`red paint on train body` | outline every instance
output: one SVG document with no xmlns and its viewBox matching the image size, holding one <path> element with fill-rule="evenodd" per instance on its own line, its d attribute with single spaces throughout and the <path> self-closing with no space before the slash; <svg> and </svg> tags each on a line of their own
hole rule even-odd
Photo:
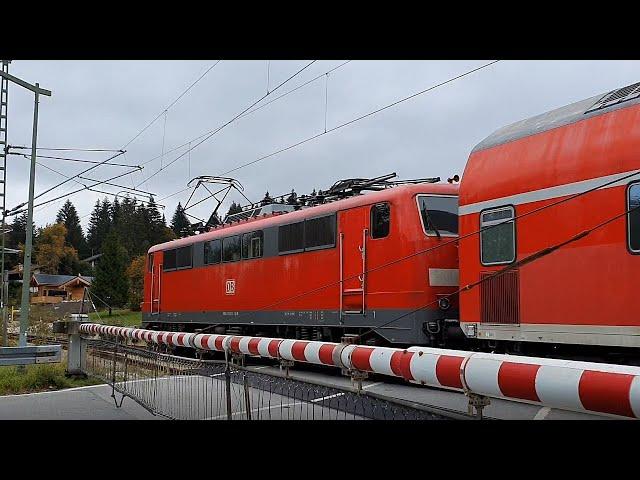
<svg viewBox="0 0 640 480">
<path fill-rule="evenodd" d="M 640 107 L 638 100 L 621 103 L 615 107 L 589 111 L 599 98 L 594 97 L 502 129 L 477 146 L 469 157 L 460 188 L 460 236 L 521 216 L 545 206 L 549 207 L 460 241 L 460 286 L 471 284 L 487 275 L 548 247 L 558 244 L 617 215 L 623 216 L 550 254 L 460 294 L 461 324 L 465 334 L 487 340 L 495 340 L 640 347 L 640 297 L 637 291 L 637 280 L 640 276 L 640 256 L 631 250 L 632 235 L 640 234 L 629 223 L 640 211 L 625 215 L 631 195 L 638 197 L 640 175 L 629 176 L 640 169 Z M 608 183 L 603 187 L 569 200 L 571 196 Z"/>
</svg>

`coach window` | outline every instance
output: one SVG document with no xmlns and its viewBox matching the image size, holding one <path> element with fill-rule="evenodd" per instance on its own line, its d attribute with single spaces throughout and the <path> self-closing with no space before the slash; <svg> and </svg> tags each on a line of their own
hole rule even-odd
<svg viewBox="0 0 640 480">
<path fill-rule="evenodd" d="M 335 247 L 336 229 L 336 218 L 333 214 L 331 215 L 305 220 L 304 232 L 305 248 L 307 250 L 313 250 L 332 247 Z"/>
<path fill-rule="evenodd" d="M 192 244 L 184 247 L 178 248 L 176 251 L 176 269 L 192 268 Z"/>
<path fill-rule="evenodd" d="M 204 243 L 204 264 L 207 265 L 213 264 L 217 264 L 221 262 L 221 254 L 222 250 L 221 245 L 221 240 L 218 239 L 210 241 Z"/>
<path fill-rule="evenodd" d="M 635 253 L 640 253 L 640 183 L 631 184 L 628 190 L 628 235 L 629 249 Z"/>
<path fill-rule="evenodd" d="M 304 221 L 296 223 L 278 226 L 278 249 L 279 253 L 289 253 L 300 252 L 304 250 Z"/>
<path fill-rule="evenodd" d="M 176 251 L 177 250 L 173 249 L 171 250 L 167 250 L 163 252 L 163 270 L 174 270 L 176 267 Z"/>
<path fill-rule="evenodd" d="M 390 206 L 387 202 L 374 205 L 371 209 L 371 237 L 374 239 L 383 238 L 388 236 L 390 228 Z"/>
<path fill-rule="evenodd" d="M 224 238 L 222 242 L 223 246 L 223 262 L 231 262 L 240 260 L 241 256 L 241 239 L 240 235 Z"/>
<path fill-rule="evenodd" d="M 263 230 L 253 232 L 245 233 L 242 238 L 242 258 L 247 259 L 258 258 L 262 257 L 263 251 Z"/>
<path fill-rule="evenodd" d="M 509 206 L 485 211 L 480 213 L 480 226 L 483 230 L 480 235 L 481 261 L 483 265 L 494 265 L 512 263 L 515 259 L 515 225 L 514 220 L 515 212 L 513 207 Z"/>
</svg>

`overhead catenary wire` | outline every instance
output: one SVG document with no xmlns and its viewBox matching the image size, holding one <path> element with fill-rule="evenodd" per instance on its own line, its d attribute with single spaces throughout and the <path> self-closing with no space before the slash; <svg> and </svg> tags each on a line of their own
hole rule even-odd
<svg viewBox="0 0 640 480">
<path fill-rule="evenodd" d="M 36 158 L 51 159 L 65 161 L 83 163 L 96 164 L 100 163 L 99 161 L 67 157 L 62 157 L 42 155 L 36 155 Z M 102 165 L 111 166 L 142 169 L 139 165 L 124 164 L 116 163 L 106 163 Z M 17 153 L 10 153 L 10 155 L 22 156 L 30 160 L 31 156 L 27 154 Z"/>
<path fill-rule="evenodd" d="M 121 151 L 121 149 L 99 149 L 77 148 L 54 148 L 40 147 L 36 147 L 36 150 L 53 151 L 70 151 L 93 152 L 109 152 L 113 153 Z M 21 146 L 9 145 L 8 148 L 13 149 L 22 149 L 31 150 L 32 147 L 28 146 Z"/>
<path fill-rule="evenodd" d="M 104 183 L 107 185 L 114 186 L 120 188 L 128 189 L 132 195 L 143 195 L 148 196 L 153 195 L 149 192 L 147 192 L 133 188 L 107 182 Z M 76 179 L 73 179 L 74 182 L 84 187 L 89 191 L 110 195 L 117 197 L 118 194 L 115 194 L 111 192 L 95 190 L 86 184 Z M 47 165 L 40 162 L 35 162 L 40 166 L 45 168 L 63 177 L 70 178 L 69 176 Z M 91 179 L 87 179 L 83 177 L 77 177 L 83 179 L 90 181 L 98 182 L 98 180 Z M 84 216 L 79 217 L 84 219 Z"/>
<path fill-rule="evenodd" d="M 255 164 L 284 152 L 298 147 L 330 133 L 334 132 L 348 126 L 419 96 L 460 79 L 478 71 L 486 68 L 499 62 L 501 60 L 495 60 L 470 70 L 407 96 L 406 96 L 391 103 L 345 122 L 323 132 L 316 134 L 260 157 L 252 161 L 245 163 L 217 175 L 223 176 Z M 164 197 L 160 201 L 165 200 L 188 190 L 187 187 Z"/>
<path fill-rule="evenodd" d="M 241 115 L 238 119 L 244 118 L 277 101 L 312 83 L 325 76 L 325 74 L 333 72 L 341 68 L 351 62 L 351 60 L 347 60 L 339 65 L 305 82 L 300 85 L 253 108 Z M 192 143 L 208 135 L 212 131 L 209 131 L 194 138 L 189 141 L 168 150 L 164 153 L 167 154 L 172 153 L 186 147 L 190 148 Z M 154 161 L 161 157 L 159 155 L 143 161 L 140 165 L 145 165 Z"/>
<path fill-rule="evenodd" d="M 124 149 L 132 143 L 149 128 L 164 114 L 171 108 L 187 93 L 198 83 L 215 67 L 219 64 L 221 60 L 218 60 L 212 65 L 186 89 L 169 105 L 166 107 L 150 122 L 121 148 Z"/>
<path fill-rule="evenodd" d="M 161 168 L 152 174 L 139 184 L 137 186 L 141 185 L 157 175 L 164 169 L 175 163 L 189 152 L 195 149 L 221 131 L 227 126 L 231 124 L 256 105 L 301 73 L 318 60 L 313 60 L 297 71 L 292 75 L 278 85 L 268 93 L 262 96 L 230 120 L 210 132 L 203 138 L 194 145 L 167 164 L 164 168 Z"/>
<path fill-rule="evenodd" d="M 57 197 L 42 202 L 35 205 L 34 204 L 34 208 L 42 206 L 61 199 L 75 194 L 85 190 L 88 190 L 94 187 L 127 175 L 130 175 L 134 171 L 129 171 L 100 181 L 96 183 L 74 191 L 60 195 Z M 10 216 L 16 215 L 23 212 L 20 208 L 26 204 L 22 204 L 22 206 L 16 207 L 6 214 Z M 66 181 L 72 181 L 77 175 L 70 178 Z"/>
</svg>

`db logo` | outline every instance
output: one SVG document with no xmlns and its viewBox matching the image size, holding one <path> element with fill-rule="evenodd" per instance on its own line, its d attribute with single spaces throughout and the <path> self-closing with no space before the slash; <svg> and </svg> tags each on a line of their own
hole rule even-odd
<svg viewBox="0 0 640 480">
<path fill-rule="evenodd" d="M 235 293 L 236 284 L 234 279 L 230 279 L 232 280 L 226 280 L 226 294 L 229 295 L 234 295 Z"/>
</svg>

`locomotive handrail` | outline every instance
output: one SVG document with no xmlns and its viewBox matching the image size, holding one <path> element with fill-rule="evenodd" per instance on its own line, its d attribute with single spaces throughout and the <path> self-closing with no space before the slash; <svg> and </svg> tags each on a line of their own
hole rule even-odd
<svg viewBox="0 0 640 480">
<path fill-rule="evenodd" d="M 80 325 L 80 333 L 103 336 L 113 336 L 151 343 L 301 362 L 398 377 L 412 383 L 458 391 L 466 393 L 536 404 L 559 409 L 597 413 L 632 418 L 640 418 L 640 367 L 577 361 L 463 351 L 416 346 L 405 349 L 275 338 L 159 331 L 85 323 Z"/>
</svg>

